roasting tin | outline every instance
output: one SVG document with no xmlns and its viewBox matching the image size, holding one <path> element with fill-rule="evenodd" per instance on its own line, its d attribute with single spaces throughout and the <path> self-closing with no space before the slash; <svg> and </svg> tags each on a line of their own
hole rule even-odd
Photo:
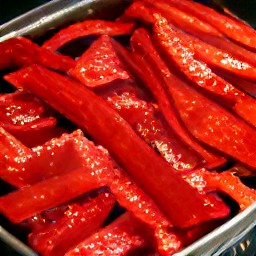
<svg viewBox="0 0 256 256">
<path fill-rule="evenodd" d="M 110 19 L 121 13 L 124 8 L 128 5 L 130 1 L 126 0 L 55 0 L 41 6 L 0 26 L 0 42 L 12 37 L 23 36 L 27 36 L 31 38 L 37 38 L 46 34 L 51 30 L 62 27 L 71 23 L 77 21 L 87 18 L 99 18 Z M 174 256 L 215 256 L 219 255 L 226 256 L 244 256 L 252 256 L 256 255 L 256 203 L 237 215 L 227 222 L 181 251 Z M 39 255 L 31 249 L 17 238 L 2 227 L 0 225 L 0 239 L 5 243 L 22 255 L 27 256 L 34 256 Z"/>
</svg>

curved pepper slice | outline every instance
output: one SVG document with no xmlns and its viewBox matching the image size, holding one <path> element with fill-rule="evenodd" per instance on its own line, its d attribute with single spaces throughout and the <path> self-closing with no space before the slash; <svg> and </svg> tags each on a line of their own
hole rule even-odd
<svg viewBox="0 0 256 256">
<path fill-rule="evenodd" d="M 39 99 L 29 93 L 17 91 L 17 92 L 8 94 L 0 95 L 0 125 L 14 136 L 24 144 L 29 147 L 40 145 L 44 143 L 50 139 L 50 138 L 60 136 L 64 129 L 56 126 L 56 119 L 52 117 L 50 111 L 46 105 Z"/>
<path fill-rule="evenodd" d="M 212 191 L 221 191 L 225 193 L 235 200 L 239 205 L 241 210 L 243 210 L 249 206 L 256 202 L 256 190 L 249 188 L 242 183 L 239 178 L 232 173 L 232 169 L 221 173 L 211 172 L 206 171 L 205 169 L 201 169 L 187 175 L 184 175 L 184 177 L 192 186 L 196 186 L 200 190 L 207 192 Z"/>
<path fill-rule="evenodd" d="M 76 197 L 92 190 L 106 185 L 108 179 L 113 179 L 113 174 L 110 170 L 102 169 L 102 167 L 87 166 L 79 169 L 74 170 L 60 176 L 56 176 L 31 186 L 24 187 L 17 191 L 11 193 L 0 198 L 0 212 L 13 222 L 18 223 L 30 217 L 50 208 L 68 201 Z M 17 202 L 14 205 L 13 202 Z"/>
<path fill-rule="evenodd" d="M 81 205 L 76 203 L 69 205 L 67 210 L 64 213 L 63 217 L 50 224 L 46 225 L 39 230 L 33 231 L 29 235 L 29 243 L 32 247 L 34 249 L 43 255 L 54 256 L 62 256 L 71 248 L 75 246 L 91 235 L 95 232 L 97 232 L 109 214 L 111 210 L 114 205 L 115 200 L 113 196 L 109 193 L 103 193 Z"/>
<path fill-rule="evenodd" d="M 256 34 L 255 30 L 246 24 L 238 20 L 224 15 L 219 13 L 213 9 L 199 3 L 192 1 L 186 0 L 182 1 L 176 0 L 162 0 L 160 1 L 168 4 L 175 7 L 185 12 L 189 13 L 210 24 L 217 29 L 222 33 L 231 39 L 245 46 L 255 50 L 256 48 Z"/>
<path fill-rule="evenodd" d="M 159 156 L 142 140 L 138 136 L 133 130 L 104 100 L 100 98 L 81 84 L 66 77 L 44 68 L 37 65 L 34 65 L 9 75 L 8 80 L 12 82 L 17 86 L 22 87 L 38 96 L 42 98 L 68 118 L 82 127 L 100 144 L 106 147 L 114 158 L 122 165 L 131 177 L 155 202 L 167 217 L 175 225 L 183 227 L 193 225 L 214 218 L 223 217 L 223 215 L 215 211 L 210 205 L 206 205 L 204 200 L 199 193 L 183 180 L 179 175 L 175 173 L 166 161 Z M 181 201 L 186 203 L 186 208 L 184 205 Z"/>
<path fill-rule="evenodd" d="M 85 161 L 84 157 L 97 157 L 98 153 L 94 148 L 94 145 L 83 137 L 83 133 L 78 130 L 70 134 L 64 134 L 59 138 L 52 139 L 41 146 L 35 147 L 30 150 L 5 132 L 2 132 L 0 143 L 0 147 L 6 147 L 2 152 L 3 156 L 2 160 L 3 167 L 0 171 L 0 175 L 2 179 L 17 187 L 21 187 L 34 184 L 45 179 L 47 179 L 57 175 L 61 175 L 78 168 L 85 166 L 89 160 Z M 23 148 L 25 152 L 19 151 L 14 155 L 14 148 Z M 69 161 L 63 161 L 63 159 L 69 159 Z M 4 142 L 9 140 L 8 145 Z"/>
<path fill-rule="evenodd" d="M 157 105 L 144 100 L 143 94 L 141 98 L 139 88 L 134 83 L 125 81 L 117 81 L 119 83 L 106 86 L 106 88 L 102 87 L 101 89 L 96 91 L 96 93 L 105 99 L 133 128 L 136 132 L 138 134 L 162 156 L 175 170 L 180 171 L 190 170 L 202 164 L 203 160 L 198 154 L 175 136 L 174 131 L 169 127 Z"/>
<path fill-rule="evenodd" d="M 242 120 L 238 118 L 216 103 L 210 100 L 194 89 L 186 84 L 170 73 L 169 75 L 164 77 L 167 88 L 182 119 L 186 126 L 193 135 L 201 141 L 221 151 L 254 168 L 256 167 L 255 157 L 256 153 L 255 136 L 256 130 L 247 124 Z M 155 23 L 154 28 L 155 34 L 159 37 L 159 41 L 163 47 L 169 48 L 170 39 L 168 35 L 170 28 L 166 20 L 157 15 L 157 23 Z"/>
<path fill-rule="evenodd" d="M 123 66 L 123 65 L 120 61 L 116 55 L 111 42 L 111 38 L 106 35 L 103 35 L 92 44 L 88 50 L 80 57 L 76 63 L 76 66 L 69 71 L 69 74 L 77 79 L 89 87 L 96 87 L 110 82 L 117 79 L 126 79 L 130 78 L 130 76 Z"/>
<path fill-rule="evenodd" d="M 154 50 L 150 45 L 145 46 L 148 42 L 148 38 L 142 38 L 142 34 L 138 38 L 141 54 L 130 54 L 123 48 L 119 44 L 115 43 L 115 48 L 118 53 L 120 57 L 125 63 L 129 69 L 141 79 L 145 85 L 149 87 L 152 93 L 155 97 L 162 112 L 165 118 L 169 125 L 182 140 L 185 144 L 186 143 L 200 155 L 206 160 L 207 167 L 211 168 L 222 165 L 226 160 L 222 157 L 218 156 L 202 147 L 188 132 L 181 122 L 174 107 L 170 102 L 169 96 L 164 89 L 162 80 L 160 79 L 151 72 L 151 67 L 149 67 L 148 62 L 145 58 L 148 56 L 154 58 L 155 55 Z M 160 63 L 163 62 L 158 60 L 155 65 L 161 65 L 161 70 L 163 71 L 168 68 Z M 132 44 L 136 39 L 136 30 L 132 38 Z"/>
<path fill-rule="evenodd" d="M 114 22 L 102 20 L 85 20 L 85 21 L 73 24 L 63 29 L 56 33 L 53 37 L 48 40 L 44 42 L 43 47 L 53 52 L 68 42 L 77 38 L 90 35 L 106 35 L 115 36 L 120 35 L 129 34 L 133 31 L 134 24 L 128 23 L 124 23 Z"/>
<path fill-rule="evenodd" d="M 40 63 L 40 64 L 53 69 L 61 71 L 67 71 L 75 65 L 75 61 L 69 57 L 58 54 L 53 53 L 39 46 L 26 38 L 21 37 L 19 38 L 12 38 L 0 43 L 0 57 L 1 55 L 0 64 L 0 69 L 9 68 L 13 66 L 27 66 L 33 63 Z"/>
<path fill-rule="evenodd" d="M 151 236 L 153 232 L 146 226 L 138 220 L 129 212 L 124 214 L 117 219 L 109 225 L 104 228 L 79 244 L 64 255 L 67 256 L 77 256 L 94 255 L 117 256 L 126 255 L 130 252 L 137 250 L 141 248 L 141 252 L 146 252 L 146 250 L 150 250 L 153 246 L 152 242 L 153 240 Z"/>
<path fill-rule="evenodd" d="M 145 5 L 144 3 L 152 5 L 156 7 L 158 11 L 160 11 L 171 23 L 185 31 L 194 35 L 201 34 L 210 36 L 214 36 L 223 37 L 223 35 L 216 29 L 208 23 L 201 20 L 194 16 L 189 13 L 184 12 L 180 10 L 173 6 L 171 6 L 166 3 L 160 1 L 148 0 L 143 0 L 143 2 L 138 1 L 131 4 L 125 11 L 121 19 L 132 19 L 138 17 L 138 13 L 143 13 Z"/>
<path fill-rule="evenodd" d="M 256 115 L 256 100 L 250 97 L 234 87 L 234 86 L 212 72 L 212 70 L 203 63 L 194 59 L 193 55 L 194 55 L 187 43 L 182 37 L 182 34 L 174 28 L 169 24 L 167 24 L 167 20 L 160 15 L 155 12 L 156 22 L 157 22 L 154 27 L 156 37 L 158 41 L 165 53 L 168 59 L 175 62 L 175 63 L 188 78 L 199 86 L 204 88 L 216 94 L 224 97 L 234 102 L 234 106 L 230 105 L 235 111 L 249 123 L 255 125 L 255 120 L 249 117 Z M 251 115 L 247 115 L 245 114 L 251 111 Z M 203 54 L 201 51 L 200 58 Z M 206 59 L 210 60 L 210 56 Z M 248 105 L 250 108 L 248 112 Z"/>
</svg>

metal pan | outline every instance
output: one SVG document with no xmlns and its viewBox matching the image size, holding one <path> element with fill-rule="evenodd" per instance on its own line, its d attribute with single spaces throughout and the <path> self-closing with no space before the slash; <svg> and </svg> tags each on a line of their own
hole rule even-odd
<svg viewBox="0 0 256 256">
<path fill-rule="evenodd" d="M 110 19 L 121 13 L 122 11 L 130 2 L 129 0 L 55 0 L 41 6 L 0 26 L 0 42 L 12 37 L 23 36 L 28 36 L 32 38 L 36 38 L 42 36 L 50 30 L 62 27 L 73 22 L 88 18 L 105 18 Z M 189 255 L 198 256 L 211 256 L 224 255 L 222 256 L 243 255 L 252 256 L 256 255 L 256 203 L 240 213 L 232 219 L 216 229 L 181 251 L 174 256 L 185 256 Z M 30 248 L 0 226 L 0 239 L 22 255 L 27 256 L 36 256 L 37 254 Z"/>
</svg>

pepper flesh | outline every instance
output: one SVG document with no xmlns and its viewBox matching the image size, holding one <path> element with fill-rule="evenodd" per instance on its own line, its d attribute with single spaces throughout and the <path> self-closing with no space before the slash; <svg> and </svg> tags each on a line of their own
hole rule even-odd
<svg viewBox="0 0 256 256">
<path fill-rule="evenodd" d="M 256 50 L 256 34 L 255 30 L 247 25 L 240 21 L 221 14 L 213 9 L 196 2 L 187 0 L 183 1 L 175 0 L 160 0 L 163 2 L 168 4 L 197 17 L 202 20 L 208 23 L 217 29 L 222 33 L 231 39 L 247 47 Z"/>
<path fill-rule="evenodd" d="M 32 231 L 29 235 L 29 243 L 32 247 L 34 249 L 43 255 L 52 256 L 62 256 L 71 248 L 81 242 L 86 238 L 99 230 L 104 221 L 107 217 L 114 204 L 115 200 L 113 196 L 109 193 L 102 193 L 96 197 L 80 205 L 76 203 L 69 205 L 67 210 L 64 212 L 63 217 L 50 224 L 45 225 L 38 230 Z"/>
<path fill-rule="evenodd" d="M 204 199 L 178 175 L 174 173 L 168 163 L 155 153 L 145 142 L 141 140 L 127 123 L 103 100 L 87 89 L 81 84 L 67 78 L 37 65 L 34 65 L 9 75 L 8 80 L 13 82 L 15 86 L 20 86 L 42 98 L 51 105 L 71 120 L 86 129 L 99 144 L 105 146 L 116 159 L 120 163 L 139 186 L 152 198 L 167 217 L 170 220 L 177 226 L 188 226 L 208 220 L 212 218 L 222 217 L 220 213 L 216 214 L 215 210 L 209 205 L 205 205 Z M 179 202 L 186 201 L 186 208 Z M 82 111 L 75 111 L 78 109 Z"/>
<path fill-rule="evenodd" d="M 63 29 L 56 33 L 53 37 L 48 40 L 44 42 L 43 47 L 53 52 L 62 46 L 70 41 L 80 37 L 91 35 L 109 35 L 113 36 L 120 35 L 129 34 L 132 32 L 134 25 L 130 23 L 124 23 L 114 22 L 102 20 L 85 20 L 85 21 L 71 25 Z"/>
<path fill-rule="evenodd" d="M 113 50 L 110 37 L 106 35 L 103 35 L 93 43 L 90 47 L 78 60 L 75 67 L 69 71 L 69 74 L 77 79 L 89 87 L 96 87 L 110 82 L 117 79 L 126 79 L 130 78 L 130 76 L 125 69 Z"/>
<path fill-rule="evenodd" d="M 120 57 L 125 63 L 130 70 L 135 74 L 149 87 L 151 91 L 154 95 L 165 118 L 169 125 L 182 140 L 182 141 L 186 143 L 200 155 L 206 160 L 207 167 L 212 168 L 219 166 L 225 163 L 225 158 L 218 156 L 202 147 L 187 131 L 182 124 L 176 114 L 176 110 L 170 102 L 170 98 L 163 87 L 161 79 L 158 79 L 151 71 L 151 69 L 148 65 L 147 61 L 144 59 L 146 55 L 144 51 L 142 54 L 132 55 L 123 49 L 119 44 L 115 43 L 115 48 L 118 53 Z M 168 69 L 162 65 L 161 70 Z M 134 40 L 136 33 L 134 33 L 132 39 Z M 141 47 L 140 50 L 143 51 L 144 47 Z M 145 45 L 145 39 L 142 44 Z M 158 64 L 162 62 L 159 60 Z M 152 54 L 152 48 L 150 52 Z"/>
<path fill-rule="evenodd" d="M 164 77 L 169 92 L 172 96 L 175 105 L 180 114 L 181 119 L 183 120 L 186 126 L 193 135 L 201 141 L 225 153 L 254 168 L 256 167 L 255 158 L 256 151 L 254 139 L 255 139 L 255 129 L 254 129 L 241 120 L 216 103 L 210 100 L 186 84 L 170 73 L 169 75 Z M 159 40 L 164 47 L 168 48 L 168 35 L 170 28 L 166 20 L 158 16 L 159 20 L 155 23 L 154 28 L 155 33 L 159 38 Z"/>
<path fill-rule="evenodd" d="M 69 57 L 58 54 L 53 53 L 39 46 L 26 38 L 21 37 L 19 38 L 12 38 L 0 43 L 0 54 L 1 58 L 0 63 L 0 69 L 10 68 L 14 66 L 27 66 L 33 63 L 40 63 L 40 64 L 53 69 L 61 71 L 67 71 L 75 65 L 75 61 Z"/>
<path fill-rule="evenodd" d="M 125 255 L 140 248 L 145 250 L 148 248 L 152 247 L 152 239 L 150 236 L 152 234 L 151 230 L 138 220 L 129 212 L 124 214 L 117 219 L 109 225 L 104 228 L 100 231 L 87 239 L 65 254 L 65 256 L 78 256 L 93 255 L 118 256 Z"/>
</svg>

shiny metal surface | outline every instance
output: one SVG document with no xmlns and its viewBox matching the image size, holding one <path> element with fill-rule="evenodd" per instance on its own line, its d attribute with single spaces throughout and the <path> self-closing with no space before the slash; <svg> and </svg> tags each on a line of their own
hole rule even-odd
<svg viewBox="0 0 256 256">
<path fill-rule="evenodd" d="M 43 35 L 50 29 L 60 27 L 75 21 L 78 21 L 85 18 L 98 17 L 110 18 L 109 13 L 119 13 L 131 1 L 125 0 L 83 0 L 79 1 L 75 0 L 55 0 L 35 9 L 0 26 L 0 42 L 8 38 L 26 35 L 30 37 L 38 37 Z M 175 256 L 185 256 L 189 255 L 198 256 L 215 256 L 220 255 L 224 256 L 239 255 L 254 256 L 256 251 L 256 203 L 242 212 L 226 223 L 197 241 L 180 252 L 175 254 Z M 28 256 L 38 255 L 0 226 L 0 239 L 2 240 L 23 255 Z M 241 254 L 252 242 L 254 244 L 250 252 L 245 254 Z"/>
</svg>

